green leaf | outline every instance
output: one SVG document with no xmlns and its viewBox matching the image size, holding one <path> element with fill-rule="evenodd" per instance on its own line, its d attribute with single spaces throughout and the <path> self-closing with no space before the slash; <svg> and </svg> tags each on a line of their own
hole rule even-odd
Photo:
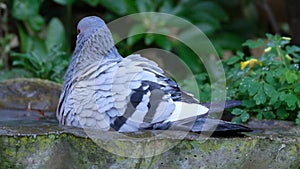
<svg viewBox="0 0 300 169">
<path fill-rule="evenodd" d="M 266 37 L 267 37 L 269 41 L 273 41 L 274 37 L 275 36 L 269 33 L 266 33 Z"/>
<path fill-rule="evenodd" d="M 286 96 L 286 93 L 284 92 L 280 92 L 279 95 L 279 99 L 280 101 L 284 101 Z"/>
<path fill-rule="evenodd" d="M 253 98 L 256 102 L 257 105 L 264 104 L 266 101 L 266 96 L 262 88 L 262 86 L 258 91 L 257 93 Z"/>
<path fill-rule="evenodd" d="M 251 81 L 252 81 L 252 79 L 248 77 L 244 77 L 246 78 L 242 78 L 240 83 L 239 86 L 240 84 L 239 88 L 241 93 L 245 93 L 249 90 Z"/>
<path fill-rule="evenodd" d="M 256 81 L 249 81 L 249 86 L 248 91 L 250 96 L 252 96 L 256 94 L 259 90 L 260 89 L 261 91 L 262 87 L 262 84 Z"/>
<path fill-rule="evenodd" d="M 245 55 L 243 52 L 239 51 L 236 52 L 236 53 L 239 58 L 242 59 Z"/>
<path fill-rule="evenodd" d="M 271 105 L 275 104 L 278 100 L 279 94 L 277 93 L 275 94 L 271 97 L 270 98 L 269 104 Z"/>
<path fill-rule="evenodd" d="M 250 116 L 247 112 L 245 112 L 240 115 L 242 123 L 243 122 L 249 121 L 247 120 L 251 117 Z"/>
<path fill-rule="evenodd" d="M 231 114 L 236 115 L 240 115 L 244 113 L 248 113 L 246 111 L 238 108 L 234 108 L 231 113 Z"/>
<path fill-rule="evenodd" d="M 153 34 L 146 34 L 145 39 L 144 40 L 145 44 L 149 46 L 150 45 L 154 42 L 155 38 L 155 35 Z"/>
<path fill-rule="evenodd" d="M 243 39 L 239 36 L 235 34 L 231 33 L 223 33 L 217 36 L 219 37 L 217 39 L 213 39 L 215 43 L 223 47 L 224 48 L 234 50 L 240 49 L 240 45 L 243 41 Z"/>
<path fill-rule="evenodd" d="M 287 46 L 286 48 L 287 54 L 292 54 L 293 57 L 291 58 L 295 61 L 293 62 L 300 62 L 300 55 L 298 54 L 300 51 L 300 47 L 294 45 L 292 46 Z"/>
<path fill-rule="evenodd" d="M 139 12 L 148 12 L 147 10 L 147 6 L 145 2 L 146 1 L 136 1 L 136 5 Z"/>
<path fill-rule="evenodd" d="M 39 11 L 39 9 L 41 1 L 39 0 L 14 0 L 13 3 L 12 10 L 12 14 L 14 18 L 21 20 L 27 20 L 36 15 L 38 15 Z"/>
<path fill-rule="evenodd" d="M 273 106 L 274 106 L 274 109 L 278 109 L 282 104 L 282 102 L 278 101 L 276 102 L 275 102 Z"/>
<path fill-rule="evenodd" d="M 58 4 L 60 4 L 60 5 L 72 5 L 75 2 L 75 0 L 54 0 L 54 2 L 58 3 Z M 90 1 L 93 1 L 93 0 L 90 0 Z M 94 1 L 95 1 L 95 0 Z"/>
<path fill-rule="evenodd" d="M 47 54 L 48 53 L 46 47 L 44 40 L 34 37 L 33 38 L 33 49 L 29 52 L 34 53 L 40 58 L 38 59 L 45 61 Z"/>
<path fill-rule="evenodd" d="M 35 16 L 29 17 L 31 18 L 26 20 L 26 21 L 32 30 L 36 32 L 41 30 L 43 28 L 44 24 L 44 18 L 43 20 L 42 16 L 38 15 L 33 15 Z"/>
<path fill-rule="evenodd" d="M 264 43 L 263 39 L 257 39 L 257 41 L 251 40 L 247 40 L 244 44 L 243 42 L 242 46 L 248 46 L 250 48 L 257 48 L 264 45 Z"/>
<path fill-rule="evenodd" d="M 22 67 L 31 72 L 35 73 L 35 71 L 34 66 L 29 63 L 28 61 L 31 56 L 30 54 L 13 53 L 12 53 L 12 56 L 15 57 L 19 58 L 20 59 L 15 59 L 12 64 L 13 66 L 17 66 Z"/>
<path fill-rule="evenodd" d="M 96 2 L 97 0 L 91 0 L 93 1 L 87 0 L 83 0 L 87 3 L 92 6 L 96 6 L 99 3 L 104 7 L 114 13 L 115 13 L 120 16 L 127 14 L 129 14 L 133 12 L 134 11 L 126 11 L 130 8 L 129 7 L 127 8 L 126 4 L 126 0 L 117 0 L 119 1 L 113 0 L 99 0 Z M 135 6 L 135 2 L 134 2 L 130 0 L 131 4 L 131 6 Z M 136 10 L 135 12 L 137 12 Z"/>
<path fill-rule="evenodd" d="M 288 46 L 286 47 L 286 51 L 289 53 L 300 52 L 300 47 L 295 45 L 291 45 L 293 46 Z"/>
<path fill-rule="evenodd" d="M 206 23 L 210 25 L 216 30 L 220 29 L 221 28 L 221 24 L 220 19 L 215 17 L 208 13 L 199 12 L 201 11 L 190 14 L 189 18 L 192 19 L 190 20 L 196 23 Z"/>
<path fill-rule="evenodd" d="M 143 34 L 139 34 L 137 35 L 133 35 L 135 36 L 128 37 L 126 41 L 128 46 L 132 46 L 136 44 L 138 42 L 145 37 Z"/>
<path fill-rule="evenodd" d="M 297 81 L 298 81 L 299 77 L 296 72 L 295 72 L 291 70 L 286 70 L 288 71 L 285 71 L 284 75 L 289 85 L 290 84 L 291 84 Z"/>
<path fill-rule="evenodd" d="M 30 58 L 29 56 L 28 61 L 32 64 L 30 65 L 38 71 L 40 71 L 40 69 L 42 69 L 43 62 L 45 62 L 44 58 L 43 58 L 39 55 L 35 54 L 37 53 L 32 52 L 31 54 L 30 52 Z"/>
<path fill-rule="evenodd" d="M 298 99 L 297 96 L 296 96 L 293 94 L 289 93 L 285 95 L 285 100 L 283 100 L 287 103 L 288 107 L 296 107 L 296 103 Z"/>
<path fill-rule="evenodd" d="M 205 23 L 198 23 L 200 24 L 196 24 L 196 25 L 204 34 L 208 36 L 213 35 L 213 34 L 216 30 L 211 24 Z"/>
<path fill-rule="evenodd" d="M 226 62 L 228 65 L 232 65 L 238 62 L 239 60 L 240 62 L 240 58 L 236 56 L 230 56 L 232 57 L 228 57 L 230 58 L 226 60 Z"/>
<path fill-rule="evenodd" d="M 265 111 L 264 110 L 263 115 L 266 119 L 275 119 L 275 117 L 276 117 L 274 113 L 270 111 Z"/>
<path fill-rule="evenodd" d="M 192 50 L 189 50 L 191 49 L 183 45 L 177 45 L 174 47 L 180 58 L 190 67 L 192 71 L 196 73 L 200 72 L 201 67 L 199 65 L 199 59 Z M 207 97 L 206 95 L 205 97 Z"/>
<path fill-rule="evenodd" d="M 20 48 L 21 52 L 25 52 L 23 53 L 30 52 L 32 49 L 33 45 L 33 41 L 31 37 L 27 34 L 26 33 L 22 27 L 18 25 L 19 26 L 17 26 L 20 38 Z"/>
<path fill-rule="evenodd" d="M 172 48 L 172 44 L 169 38 L 161 35 L 159 35 L 155 37 L 155 43 L 160 47 L 168 51 L 170 51 Z"/>
<path fill-rule="evenodd" d="M 262 112 L 258 112 L 258 115 L 257 113 L 256 117 L 258 120 L 262 120 L 263 116 Z"/>
<path fill-rule="evenodd" d="M 244 110 L 237 108 L 235 108 L 231 113 L 231 114 L 239 116 L 234 119 L 236 120 L 232 120 L 239 123 L 242 122 L 246 122 L 250 117 L 250 115 Z"/>
<path fill-rule="evenodd" d="M 93 7 L 95 7 L 99 4 L 101 0 L 81 0 L 83 1 L 89 5 Z M 118 0 L 120 1 L 122 0 Z"/>
<path fill-rule="evenodd" d="M 162 1 L 163 4 L 162 4 L 160 8 L 160 12 L 165 13 L 169 13 L 170 14 L 177 15 L 175 14 L 176 12 L 177 11 L 174 12 L 173 2 L 169 1 Z"/>
<path fill-rule="evenodd" d="M 275 95 L 277 95 L 277 92 L 273 86 L 267 83 L 263 83 L 265 84 L 263 85 L 265 94 L 271 98 Z"/>
<path fill-rule="evenodd" d="M 242 103 L 242 105 L 248 108 L 251 108 L 255 106 L 255 102 L 252 100 L 243 100 Z"/>
<path fill-rule="evenodd" d="M 289 117 L 289 113 L 284 109 L 286 108 L 281 107 L 280 108 L 276 110 L 276 114 L 280 120 L 284 120 L 288 118 Z"/>
<path fill-rule="evenodd" d="M 288 40 L 281 40 L 280 42 L 280 46 L 284 46 L 290 43 L 290 41 Z"/>
<path fill-rule="evenodd" d="M 270 84 L 276 84 L 276 82 L 274 78 L 276 76 L 274 72 L 270 71 L 266 74 L 266 81 Z"/>
<path fill-rule="evenodd" d="M 45 42 L 48 53 L 54 46 L 63 45 L 61 46 L 65 47 L 65 32 L 63 24 L 62 24 L 58 18 L 52 18 L 49 23 L 48 25 Z"/>
<path fill-rule="evenodd" d="M 131 46 L 135 44 L 137 41 L 141 40 L 144 36 L 143 34 L 146 32 L 145 27 L 141 24 L 137 24 L 139 25 L 134 25 L 131 29 L 128 34 L 128 37 L 131 37 L 127 39 L 127 45 Z"/>
</svg>

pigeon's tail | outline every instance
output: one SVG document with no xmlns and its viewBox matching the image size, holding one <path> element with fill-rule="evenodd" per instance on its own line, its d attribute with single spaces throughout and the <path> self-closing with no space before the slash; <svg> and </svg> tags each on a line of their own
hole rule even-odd
<svg viewBox="0 0 300 169">
<path fill-rule="evenodd" d="M 245 135 L 241 132 L 250 132 L 254 130 L 242 125 L 224 121 L 217 119 L 208 118 L 206 115 L 195 120 L 193 120 L 193 117 L 176 121 L 164 123 L 158 123 L 153 126 L 149 128 L 143 128 L 146 129 L 165 130 L 169 129 L 174 130 L 180 130 L 187 131 L 215 136 L 220 137 L 230 137 L 239 136 L 243 136 Z"/>
<path fill-rule="evenodd" d="M 243 125 L 242 125 L 224 121 L 218 119 L 214 119 L 208 118 L 204 117 L 206 118 L 198 118 L 195 122 L 191 129 L 192 132 L 211 133 L 216 136 L 229 136 L 227 137 L 233 136 L 244 135 L 240 133 L 243 132 L 249 132 L 253 130 Z"/>
<path fill-rule="evenodd" d="M 232 108 L 238 106 L 240 106 L 242 103 L 242 101 L 234 100 L 227 100 L 224 102 L 216 102 L 206 103 L 202 103 L 200 104 L 208 108 L 209 108 L 209 113 L 216 113 L 223 112 L 224 109 Z"/>
</svg>

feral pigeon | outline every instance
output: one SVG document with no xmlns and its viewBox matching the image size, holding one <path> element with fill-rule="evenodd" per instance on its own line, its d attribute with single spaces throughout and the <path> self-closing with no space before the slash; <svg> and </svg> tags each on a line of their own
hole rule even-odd
<svg viewBox="0 0 300 169">
<path fill-rule="evenodd" d="M 133 54 L 124 58 L 119 54 L 116 48 L 110 31 L 102 19 L 95 16 L 91 16 L 81 19 L 77 26 L 78 32 L 75 51 L 65 77 L 62 91 L 57 110 L 57 117 L 61 125 L 74 126 L 84 128 L 90 128 L 104 130 L 102 131 L 115 130 L 121 132 L 134 132 L 142 130 L 152 130 L 181 129 L 196 132 L 214 130 L 217 132 L 229 132 L 249 131 L 250 129 L 244 126 L 208 117 L 209 109 L 201 104 L 190 94 L 182 90 L 176 82 L 166 76 L 164 72 L 156 63 L 137 54 Z"/>
</svg>

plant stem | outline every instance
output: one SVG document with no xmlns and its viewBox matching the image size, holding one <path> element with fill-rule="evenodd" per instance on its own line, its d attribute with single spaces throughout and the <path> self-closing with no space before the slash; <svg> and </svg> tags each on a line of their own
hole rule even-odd
<svg viewBox="0 0 300 169">
<path fill-rule="evenodd" d="M 288 66 L 286 60 L 283 55 L 281 51 L 280 46 L 277 46 L 276 49 L 277 53 L 280 57 L 280 59 L 284 64 L 287 69 Z"/>
</svg>

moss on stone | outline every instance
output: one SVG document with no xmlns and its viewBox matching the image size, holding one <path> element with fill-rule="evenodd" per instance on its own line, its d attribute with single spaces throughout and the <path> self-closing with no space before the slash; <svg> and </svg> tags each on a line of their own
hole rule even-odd
<svg viewBox="0 0 300 169">
<path fill-rule="evenodd" d="M 278 136 L 266 137 L 268 136 L 254 136 L 242 138 L 210 138 L 204 139 L 198 138 L 181 140 L 175 137 L 178 131 L 168 131 L 167 134 L 155 139 L 151 138 L 138 139 L 134 140 L 113 132 L 104 132 L 100 139 L 102 146 L 99 146 L 96 142 L 85 135 L 81 129 L 62 129 L 56 126 L 48 126 L 48 128 L 27 128 L 27 132 L 16 127 L 2 127 L 1 130 L 6 130 L 0 137 L 0 158 L 1 168 L 109 168 L 196 168 L 239 168 L 243 167 L 258 168 L 296 168 L 300 166 L 299 137 L 297 136 L 286 138 Z M 127 153 L 136 155 L 136 157 L 157 152 L 165 146 L 171 145 L 177 143 L 168 150 L 162 151 L 162 153 L 144 158 L 134 158 L 126 157 L 126 151 L 133 151 Z M 121 153 L 118 155 L 108 152 L 106 149 L 111 151 Z M 111 147 L 102 147 L 106 145 Z"/>
</svg>

